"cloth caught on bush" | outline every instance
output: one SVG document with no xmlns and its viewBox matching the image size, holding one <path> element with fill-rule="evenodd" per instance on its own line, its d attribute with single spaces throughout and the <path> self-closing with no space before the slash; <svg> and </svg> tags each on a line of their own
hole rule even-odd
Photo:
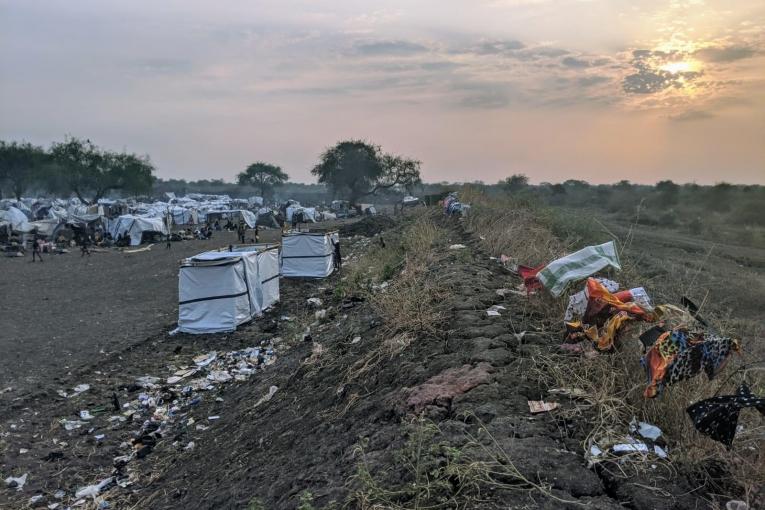
<svg viewBox="0 0 765 510">
<path fill-rule="evenodd" d="M 571 254 L 550 263 L 538 273 L 538 279 L 547 290 L 555 297 L 559 297 L 570 283 L 586 278 L 608 267 L 612 267 L 621 271 L 621 267 L 613 240 L 600 245 L 590 246 Z"/>
<path fill-rule="evenodd" d="M 564 321 L 570 321 L 576 318 L 581 318 L 586 312 L 588 301 L 587 286 L 584 289 L 570 296 L 568 305 L 564 317 Z M 595 278 L 611 293 L 617 292 L 620 286 L 618 282 L 604 278 Z"/>
<path fill-rule="evenodd" d="M 662 334 L 644 356 L 641 361 L 647 372 L 648 385 L 644 393 L 645 398 L 652 398 L 659 394 L 665 386 L 693 377 L 703 370 L 711 381 L 722 369 L 732 353 L 739 351 L 739 340 L 719 336 L 713 333 L 701 331 L 690 331 L 686 329 L 675 329 Z"/>
<path fill-rule="evenodd" d="M 545 267 L 545 263 L 535 268 L 522 265 L 517 265 L 517 271 L 519 275 L 523 280 L 528 294 L 530 294 L 542 288 L 542 284 L 537 277 L 537 273 Z"/>
<path fill-rule="evenodd" d="M 736 432 L 740 410 L 747 407 L 754 407 L 765 417 L 765 398 L 758 398 L 752 395 L 747 385 L 743 383 L 738 389 L 735 395 L 717 396 L 697 402 L 689 406 L 686 410 L 697 430 L 715 440 L 724 444 L 730 449 Z"/>
<path fill-rule="evenodd" d="M 594 342 L 597 349 L 602 351 L 611 349 L 620 331 L 626 323 L 632 320 L 653 320 L 654 318 L 651 312 L 642 308 L 639 304 L 629 301 L 624 301 L 617 296 L 621 295 L 625 299 L 632 299 L 631 291 L 625 291 L 615 294 L 609 291 L 603 282 L 595 278 L 589 278 L 584 291 L 587 298 L 586 307 L 581 321 L 566 322 L 567 335 L 566 340 L 570 342 L 579 341 L 586 338 Z M 646 293 L 641 289 L 644 301 L 650 302 Z"/>
</svg>

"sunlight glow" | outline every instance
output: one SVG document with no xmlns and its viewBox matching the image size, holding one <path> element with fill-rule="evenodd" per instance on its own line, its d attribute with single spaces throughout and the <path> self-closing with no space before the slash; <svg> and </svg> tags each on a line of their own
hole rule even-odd
<svg viewBox="0 0 765 510">
<path fill-rule="evenodd" d="M 674 74 L 692 72 L 698 71 L 699 67 L 698 63 L 690 61 L 679 61 L 677 62 L 670 62 L 665 64 L 660 67 L 661 70 Z"/>
</svg>

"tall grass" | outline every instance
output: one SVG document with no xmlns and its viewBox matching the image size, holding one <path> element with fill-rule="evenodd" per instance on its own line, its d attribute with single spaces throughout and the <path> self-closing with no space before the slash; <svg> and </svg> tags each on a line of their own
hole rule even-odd
<svg viewBox="0 0 765 510">
<path fill-rule="evenodd" d="M 755 395 L 765 395 L 765 379 L 761 364 L 750 353 L 746 340 L 755 341 L 763 336 L 762 327 L 752 322 L 741 323 L 705 312 L 723 334 L 744 335 L 744 355 L 733 360 L 715 380 L 709 382 L 704 375 L 670 386 L 659 398 L 646 400 L 642 395 L 647 379 L 639 361 L 643 352 L 638 337 L 642 327 L 635 323 L 623 331 L 615 352 L 590 359 L 551 354 L 532 359 L 532 367 L 542 381 L 552 388 L 576 388 L 586 395 L 571 412 L 588 424 L 590 430 L 582 445 L 586 452 L 594 442 L 608 442 L 618 432 L 625 433 L 632 416 L 658 425 L 669 440 L 672 465 L 692 473 L 699 484 L 712 484 L 713 475 L 705 475 L 705 466 L 717 461 L 727 465 L 731 480 L 748 499 L 765 484 L 765 456 L 762 452 L 765 436 L 765 420 L 755 411 L 743 411 L 740 422 L 743 426 L 730 450 L 696 432 L 684 409 L 691 403 L 718 394 L 733 394 L 744 373 Z M 468 194 L 472 209 L 466 225 L 490 253 L 496 256 L 506 254 L 522 264 L 531 265 L 547 262 L 587 244 L 602 243 L 613 237 L 620 248 L 630 244 L 630 238 L 619 239 L 591 217 L 569 211 L 554 210 L 526 200 L 491 198 L 471 190 Z M 554 333 L 562 330 L 562 314 L 568 296 L 555 300 L 542 294 L 529 297 L 527 305 L 543 315 L 545 328 Z M 622 250 L 623 271 L 613 276 L 627 288 L 646 284 L 637 266 Z M 681 296 L 693 283 L 693 279 L 681 282 L 651 280 L 650 293 L 656 296 Z M 703 489 L 713 494 L 727 489 L 709 485 Z"/>
</svg>

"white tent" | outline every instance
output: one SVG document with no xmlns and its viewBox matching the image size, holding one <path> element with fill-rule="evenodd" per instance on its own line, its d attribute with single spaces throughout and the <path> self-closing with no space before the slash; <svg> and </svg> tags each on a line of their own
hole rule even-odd
<svg viewBox="0 0 765 510">
<path fill-rule="evenodd" d="M 29 219 L 26 214 L 16 207 L 11 206 L 5 211 L 0 211 L 0 220 L 4 220 L 10 223 L 14 231 L 25 232 L 29 232 L 33 228 L 29 223 Z"/>
<path fill-rule="evenodd" d="M 110 227 L 110 233 L 115 240 L 120 235 L 124 236 L 128 232 L 131 237 L 131 246 L 135 246 L 140 245 L 143 232 L 147 231 L 152 232 L 159 232 L 166 235 L 168 234 L 168 230 L 163 218 L 157 218 L 129 215 L 124 215 L 117 218 Z"/>
<path fill-rule="evenodd" d="M 182 261 L 179 273 L 179 315 L 178 324 L 180 332 L 202 334 L 232 331 L 239 325 L 252 319 L 279 300 L 279 245 L 252 245 L 229 251 L 216 251 L 206 252 Z"/>
<path fill-rule="evenodd" d="M 292 205 L 287 207 L 285 212 L 287 222 L 291 222 L 294 214 L 299 213 L 303 213 L 303 222 L 316 222 L 316 208 L 303 207 L 299 205 Z"/>
<path fill-rule="evenodd" d="M 289 277 L 322 278 L 329 276 L 333 272 L 334 266 L 334 243 L 339 243 L 339 236 L 337 232 L 290 232 L 282 235 L 282 276 Z"/>
</svg>

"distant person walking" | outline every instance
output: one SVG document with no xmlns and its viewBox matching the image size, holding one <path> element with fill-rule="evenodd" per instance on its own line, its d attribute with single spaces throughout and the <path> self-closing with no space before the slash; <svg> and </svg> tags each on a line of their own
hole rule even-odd
<svg viewBox="0 0 765 510">
<path fill-rule="evenodd" d="M 90 245 L 90 239 L 89 235 L 84 235 L 81 240 L 81 258 L 85 256 L 87 254 L 89 258 L 91 254 L 89 247 Z"/>
<path fill-rule="evenodd" d="M 171 235 L 168 233 L 166 237 L 166 249 L 170 249 L 172 248 L 171 239 Z"/>
<path fill-rule="evenodd" d="M 339 241 L 333 241 L 334 249 L 334 253 L 333 262 L 335 270 L 340 270 L 342 263 L 342 259 Z"/>
<path fill-rule="evenodd" d="M 256 244 L 259 243 L 259 228 L 257 224 L 256 225 L 254 231 L 254 240 Z"/>
<path fill-rule="evenodd" d="M 38 258 L 40 262 L 44 262 L 41 256 L 41 241 L 37 236 L 33 239 L 32 252 L 32 262 L 35 262 L 35 259 Z"/>
</svg>

